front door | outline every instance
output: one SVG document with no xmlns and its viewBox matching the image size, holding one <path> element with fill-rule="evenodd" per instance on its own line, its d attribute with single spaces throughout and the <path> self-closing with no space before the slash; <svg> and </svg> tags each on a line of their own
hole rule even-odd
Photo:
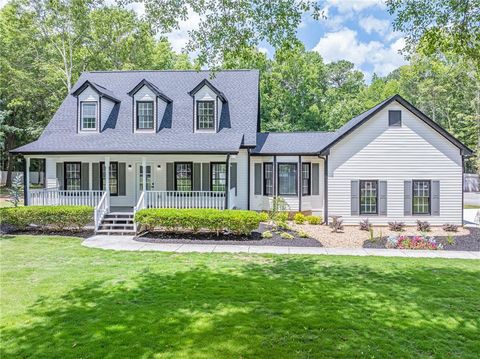
<svg viewBox="0 0 480 359">
<path fill-rule="evenodd" d="M 137 202 L 140 196 L 140 195 L 143 190 L 143 168 L 141 164 L 142 163 L 137 163 L 136 166 L 136 200 Z M 146 168 L 146 189 L 147 191 L 155 189 L 154 188 L 154 183 L 152 177 L 152 165 L 147 163 Z"/>
</svg>

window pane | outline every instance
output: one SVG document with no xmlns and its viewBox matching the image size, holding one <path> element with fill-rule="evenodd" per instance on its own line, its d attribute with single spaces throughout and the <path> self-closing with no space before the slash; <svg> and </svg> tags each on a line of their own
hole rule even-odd
<svg viewBox="0 0 480 359">
<path fill-rule="evenodd" d="M 197 129 L 214 129 L 214 101 L 197 101 Z"/>
<path fill-rule="evenodd" d="M 308 163 L 303 163 L 302 166 L 302 195 L 310 195 L 310 164 Z"/>
<path fill-rule="evenodd" d="M 153 102 L 137 102 L 137 123 L 138 129 L 153 129 L 154 125 L 154 121 L 153 114 L 154 116 L 153 106 Z"/>
<path fill-rule="evenodd" d="M 271 163 L 265 163 L 264 166 L 264 195 L 268 196 L 272 196 L 273 194 L 273 164 Z"/>
<path fill-rule="evenodd" d="M 413 214 L 430 214 L 430 181 L 413 181 Z"/>
<path fill-rule="evenodd" d="M 191 191 L 192 189 L 192 167 L 191 163 L 176 163 L 176 190 L 179 191 Z"/>
<path fill-rule="evenodd" d="M 114 162 L 110 162 L 109 171 L 109 186 L 110 194 L 113 195 L 117 195 L 118 193 L 118 163 Z M 102 163 L 101 171 L 102 173 L 102 189 L 105 190 L 106 182 L 106 174 L 105 163 Z"/>
<path fill-rule="evenodd" d="M 360 181 L 360 214 L 377 214 L 377 198 L 378 192 L 377 188 L 378 182 L 376 181 Z"/>
<path fill-rule="evenodd" d="M 79 163 L 65 163 L 65 180 L 66 178 L 65 185 L 65 189 L 68 190 L 80 190 L 81 188 L 81 164 Z"/>
<path fill-rule="evenodd" d="M 279 180 L 278 188 L 279 190 L 279 195 L 297 195 L 297 165 L 292 163 L 293 164 L 279 164 L 278 166 L 279 176 L 278 174 Z"/>
<path fill-rule="evenodd" d="M 212 176 L 211 183 L 212 191 L 225 191 L 226 187 L 226 164 L 224 163 L 212 163 L 211 166 Z"/>
<path fill-rule="evenodd" d="M 96 127 L 96 104 L 94 103 L 82 103 L 82 123 L 81 128 L 84 129 L 95 129 Z"/>
</svg>

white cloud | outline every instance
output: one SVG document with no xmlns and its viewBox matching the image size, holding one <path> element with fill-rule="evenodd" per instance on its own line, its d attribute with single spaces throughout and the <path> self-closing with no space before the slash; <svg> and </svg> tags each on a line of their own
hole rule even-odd
<svg viewBox="0 0 480 359">
<path fill-rule="evenodd" d="M 386 34 L 391 30 L 390 25 L 390 21 L 386 20 L 379 19 L 373 16 L 370 15 L 366 17 L 361 17 L 359 20 L 359 24 L 361 28 L 369 34 L 371 34 L 375 32 L 381 35 L 385 35 Z"/>
<path fill-rule="evenodd" d="M 357 39 L 357 32 L 348 28 L 344 28 L 338 31 L 326 33 L 319 41 L 313 50 L 320 53 L 327 63 L 344 59 L 353 63 L 366 74 L 367 79 L 371 77 L 371 72 L 366 70 L 366 68 L 372 68 L 375 73 L 382 76 L 386 75 L 396 68 L 404 64 L 405 60 L 398 52 L 404 45 L 404 40 L 401 38 L 390 44 L 383 44 L 377 41 L 362 42 Z"/>
<path fill-rule="evenodd" d="M 167 35 L 167 37 L 171 44 L 174 51 L 179 52 L 184 48 L 187 43 L 189 39 L 189 31 L 193 30 L 198 28 L 201 18 L 199 14 L 195 12 L 190 8 L 188 12 L 187 20 L 178 22 L 178 28 Z"/>
<path fill-rule="evenodd" d="M 325 8 L 333 7 L 337 8 L 340 13 L 344 13 L 359 12 L 368 8 L 373 7 L 385 8 L 384 0 L 325 0 Z"/>
</svg>

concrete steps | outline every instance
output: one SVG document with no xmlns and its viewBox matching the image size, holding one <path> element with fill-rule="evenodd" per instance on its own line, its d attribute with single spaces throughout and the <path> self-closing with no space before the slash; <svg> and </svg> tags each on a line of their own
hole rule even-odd
<svg viewBox="0 0 480 359">
<path fill-rule="evenodd" d="M 112 212 L 105 215 L 96 233 L 101 234 L 113 234 L 117 235 L 122 234 L 131 235 L 135 234 L 134 224 L 133 219 L 133 213 L 123 212 Z"/>
</svg>

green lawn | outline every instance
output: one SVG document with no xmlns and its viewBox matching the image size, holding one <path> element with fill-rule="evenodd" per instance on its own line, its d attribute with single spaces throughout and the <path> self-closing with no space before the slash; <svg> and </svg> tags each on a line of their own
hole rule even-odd
<svg viewBox="0 0 480 359">
<path fill-rule="evenodd" d="M 464 205 L 464 209 L 480 209 L 480 206 L 476 205 L 472 205 L 466 204 Z"/>
<path fill-rule="evenodd" d="M 177 254 L 105 251 L 84 248 L 76 238 L 18 236 L 1 239 L 1 305 L 0 309 L 1 345 L 0 357 L 5 358 L 289 358 L 343 357 L 348 358 L 419 358 L 480 358 L 480 261 L 362 257 L 288 256 L 233 254 Z"/>
</svg>

